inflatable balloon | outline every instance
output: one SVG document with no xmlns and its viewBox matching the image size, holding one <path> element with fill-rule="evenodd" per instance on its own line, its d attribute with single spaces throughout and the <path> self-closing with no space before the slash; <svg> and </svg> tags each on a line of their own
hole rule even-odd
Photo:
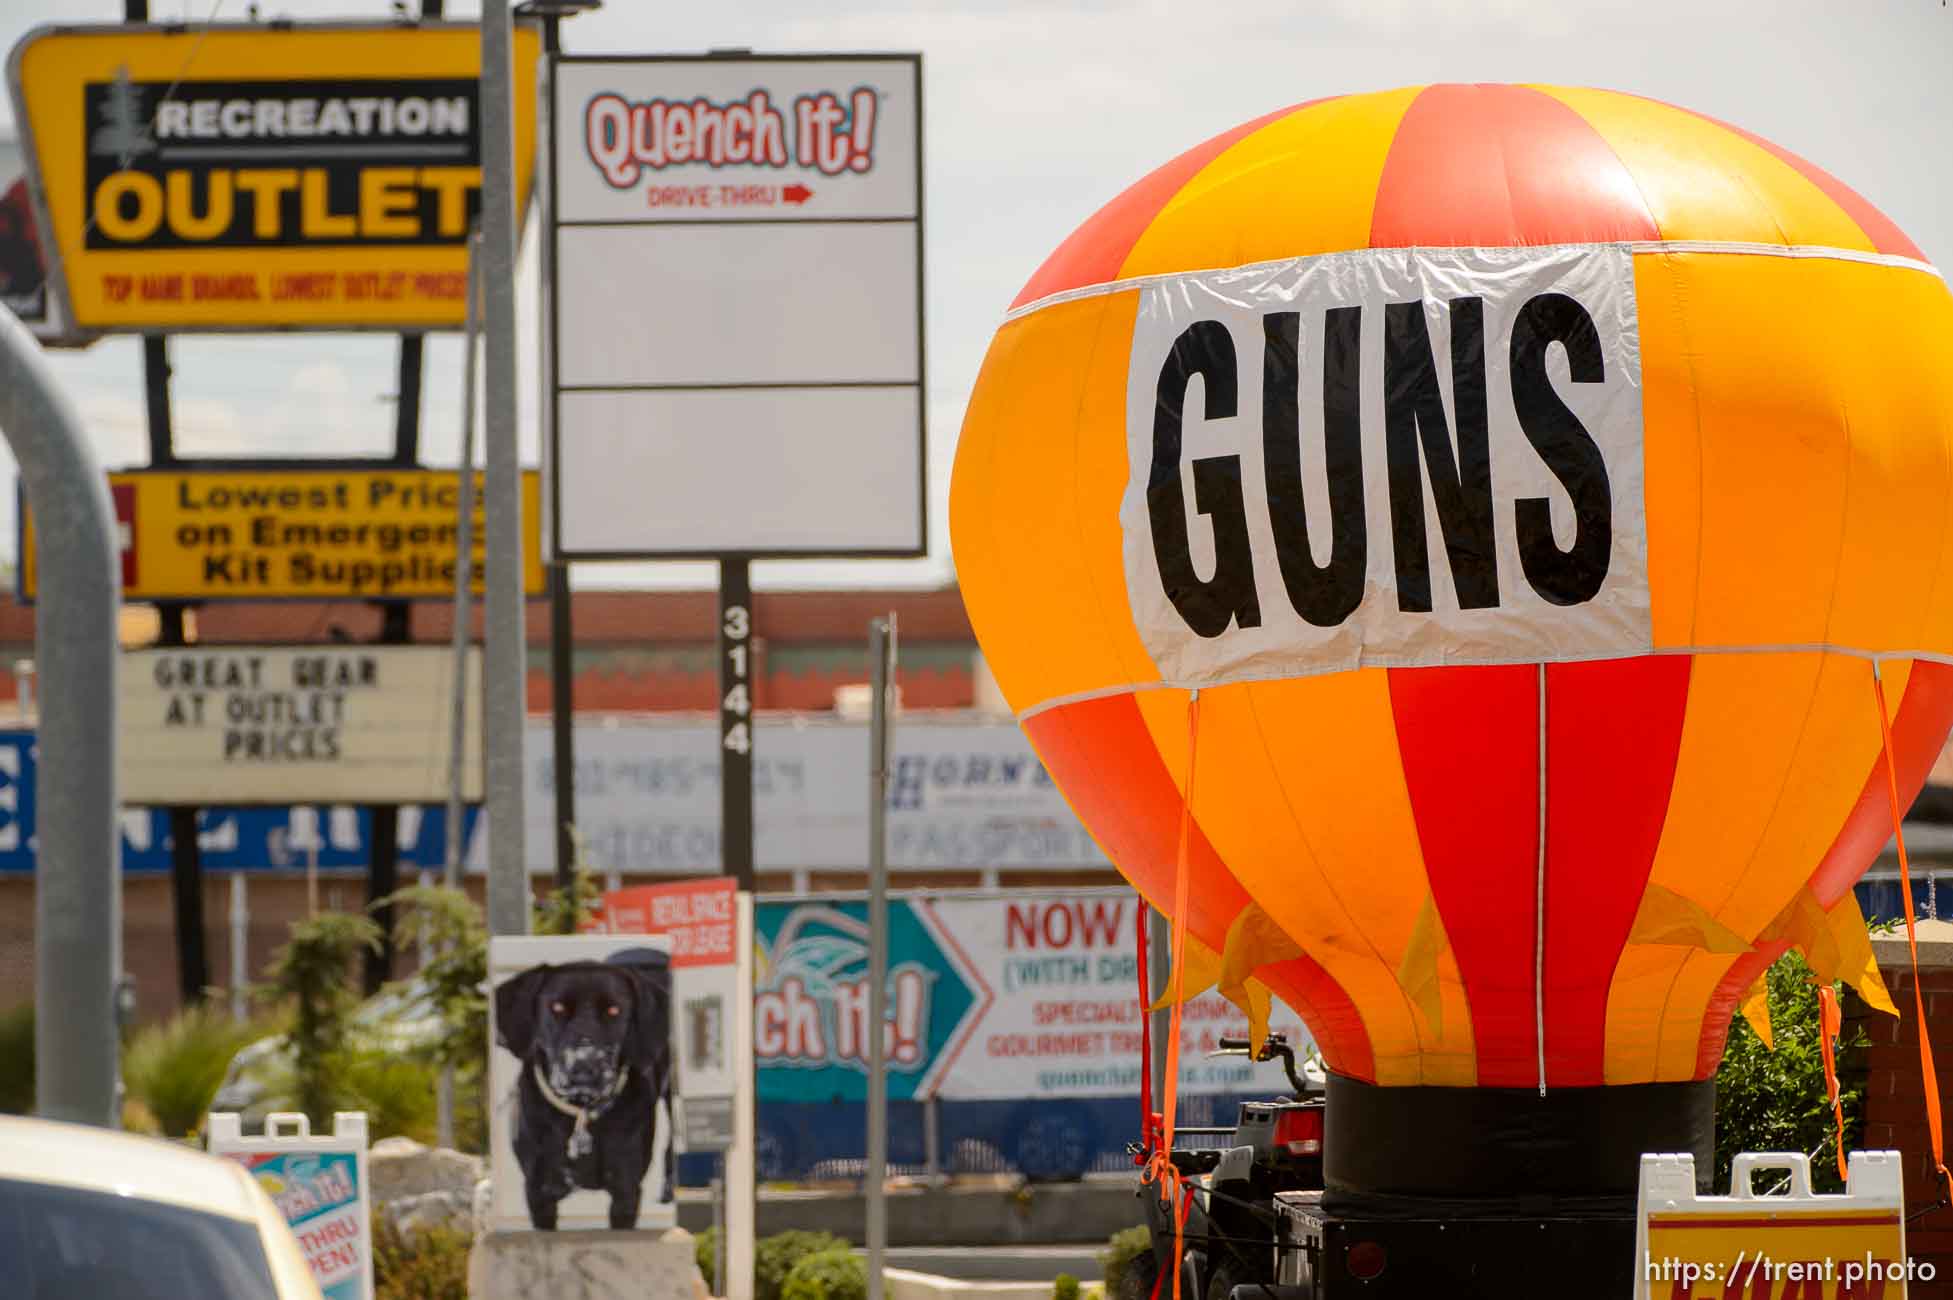
<svg viewBox="0 0 1953 1300">
<path fill-rule="evenodd" d="M 1245 124 L 1182 154 L 1114 199 L 1061 245 L 1012 303 L 976 382 L 956 458 L 950 519 L 962 593 L 994 676 L 1057 783 L 1118 867 L 1155 906 L 1171 911 L 1182 802 L 1191 793 L 1188 992 L 1212 982 L 1257 1013 L 1272 992 L 1301 1013 L 1336 1077 L 1371 1089 L 1668 1090 L 1655 1095 L 1700 1117 L 1732 1014 L 1791 944 L 1887 1007 L 1850 888 L 1893 830 L 1874 671 L 1887 701 L 1899 798 L 1912 799 L 1953 723 L 1953 300 L 1938 273 L 1891 221 L 1825 171 L 1742 130 L 1632 95 L 1556 87 L 1434 86 L 1310 102 Z"/>
</svg>

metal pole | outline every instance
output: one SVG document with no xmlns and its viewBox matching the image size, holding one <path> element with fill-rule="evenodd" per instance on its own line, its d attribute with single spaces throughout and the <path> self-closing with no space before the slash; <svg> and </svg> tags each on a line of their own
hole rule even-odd
<svg viewBox="0 0 1953 1300">
<path fill-rule="evenodd" d="M 460 888 L 465 851 L 465 808 L 464 793 L 468 648 L 471 640 L 471 603 L 473 580 L 474 451 L 481 280 L 479 229 L 470 229 L 464 339 L 462 422 L 457 480 L 456 571 L 452 615 L 451 642 L 453 657 L 450 718 L 449 790 L 445 814 L 445 836 L 442 884 L 450 890 Z M 454 1147 L 455 1081 L 452 1065 L 443 1067 L 437 1089 L 437 1144 L 444 1149 Z"/>
<path fill-rule="evenodd" d="M 519 465 L 517 446 L 517 373 L 515 298 L 517 197 L 514 180 L 513 48 L 509 0 L 484 0 L 481 25 L 482 221 L 485 405 L 485 660 L 484 677 L 485 803 L 489 826 L 488 922 L 492 934 L 523 934 L 529 930 L 530 912 L 524 837 L 523 747 L 525 724 L 525 618 Z"/>
<path fill-rule="evenodd" d="M 740 556 L 720 560 L 718 649 L 719 655 L 721 806 L 721 872 L 734 878 L 738 891 L 754 891 L 753 754 L 756 743 L 755 711 L 753 705 L 753 609 L 749 562 Z"/>
<path fill-rule="evenodd" d="M 459 454 L 455 584 L 452 613 L 451 643 L 453 658 L 450 729 L 449 792 L 446 808 L 443 884 L 450 889 L 459 888 L 464 854 L 465 815 L 463 782 L 465 770 L 466 660 L 471 637 L 471 603 L 473 579 L 474 451 L 481 268 L 479 231 L 470 231 L 464 341 L 462 423 Z"/>
<path fill-rule="evenodd" d="M 731 1026 L 732 1064 L 740 1084 L 735 1094 L 733 1144 L 726 1154 L 723 1169 L 726 1185 L 725 1231 L 721 1241 L 726 1261 L 726 1300 L 754 1300 L 757 1155 L 755 1100 L 754 1004 L 754 902 L 751 893 L 740 892 L 737 897 L 735 944 L 739 955 Z"/>
<path fill-rule="evenodd" d="M 883 1300 L 887 1230 L 885 1191 L 887 1172 L 887 1095 L 886 1082 L 887 964 L 888 933 L 885 846 L 889 734 L 889 695 L 894 646 L 894 619 L 892 615 L 870 621 L 871 688 L 870 787 L 868 871 L 869 881 L 869 1002 L 868 1015 L 869 1073 L 867 1115 L 866 1226 L 868 1300 Z"/>
<path fill-rule="evenodd" d="M 711 1280 L 711 1294 L 716 1297 L 725 1296 L 727 1242 L 725 1228 L 725 1197 L 726 1185 L 724 1176 L 725 1158 L 722 1153 L 718 1159 L 718 1169 L 710 1183 L 710 1193 L 712 1217 L 711 1224 L 715 1240 L 713 1276 Z"/>
<path fill-rule="evenodd" d="M 551 731 L 553 756 L 555 867 L 556 886 L 567 895 L 573 886 L 578 859 L 575 829 L 574 640 L 569 564 L 555 559 L 547 568 L 550 609 Z"/>
<path fill-rule="evenodd" d="M 580 855 L 576 832 L 574 696 L 574 631 L 571 565 L 559 556 L 553 556 L 547 570 L 551 657 L 551 736 L 553 764 L 556 887 L 569 894 Z M 556 284 L 556 246 L 552 207 L 556 185 L 556 156 L 552 129 L 557 61 L 560 51 L 560 15 L 545 12 L 541 18 L 545 60 L 541 126 L 537 133 L 539 189 L 543 205 L 540 250 L 541 287 L 540 303 L 544 324 L 540 362 L 545 399 L 540 405 L 544 448 L 554 448 L 555 364 L 558 341 L 558 323 L 554 303 Z"/>
<path fill-rule="evenodd" d="M 40 555 L 40 591 L 36 617 L 36 656 L 42 705 L 38 733 L 39 868 L 35 907 L 36 965 L 36 1082 L 38 1111 L 53 1118 L 115 1127 L 119 1119 L 117 996 L 122 963 L 122 909 L 116 787 L 120 572 L 115 519 L 105 474 L 75 410 L 59 390 L 34 339 L 11 312 L 0 312 L 0 426 L 16 459 L 26 502 L 33 512 Z"/>
<path fill-rule="evenodd" d="M 932 1094 L 923 1104 L 925 1178 L 928 1185 L 937 1186 L 944 1182 L 940 1145 L 940 1099 Z"/>
<path fill-rule="evenodd" d="M 232 1017 L 235 1022 L 242 1023 L 249 1019 L 249 973 L 248 950 L 249 924 L 248 887 L 245 873 L 239 869 L 231 874 L 229 916 L 231 935 L 230 976 Z"/>
<path fill-rule="evenodd" d="M 191 805 L 168 808 L 173 917 L 177 945 L 179 994 L 185 1006 L 202 1001 L 210 981 L 205 935 L 202 874 L 197 808 Z M 142 338 L 145 388 L 145 407 L 151 466 L 162 467 L 178 464 L 173 442 L 168 341 L 165 335 L 147 334 Z M 158 647 L 179 647 L 188 645 L 186 603 L 167 601 L 158 603 Z"/>
<path fill-rule="evenodd" d="M 380 930 L 380 947 L 364 954 L 363 985 L 366 996 L 375 995 L 393 975 L 396 947 L 394 905 L 381 901 L 389 898 L 399 889 L 399 804 L 372 805 L 369 809 L 372 837 L 365 892 L 367 904 Z M 375 642 L 386 646 L 410 643 L 409 606 L 396 602 L 382 605 L 382 628 Z"/>
</svg>

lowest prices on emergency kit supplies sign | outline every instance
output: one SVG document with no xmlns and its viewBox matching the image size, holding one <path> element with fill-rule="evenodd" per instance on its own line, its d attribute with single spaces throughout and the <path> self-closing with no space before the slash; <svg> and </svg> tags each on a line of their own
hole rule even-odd
<svg viewBox="0 0 1953 1300">
<path fill-rule="evenodd" d="M 79 330 L 460 327 L 465 313 L 467 232 L 481 195 L 479 33 L 473 24 L 270 26 L 253 23 L 170 28 L 133 26 L 44 28 L 28 34 L 11 54 L 10 79 L 42 228 L 50 237 L 50 276 Z M 516 193 L 528 194 L 534 151 L 537 32 L 526 26 L 515 33 Z"/>
<path fill-rule="evenodd" d="M 119 796 L 134 805 L 287 804 L 298 802 L 389 804 L 431 802 L 446 798 L 449 785 L 449 743 L 454 657 L 445 646 L 327 647 L 194 646 L 124 652 L 121 667 Z M 463 798 L 481 798 L 479 652 L 467 657 L 463 762 Z"/>
<path fill-rule="evenodd" d="M 208 1148 L 211 1153 L 238 1162 L 248 1170 L 285 1217 L 325 1300 L 370 1300 L 374 1293 L 369 1181 L 367 1175 L 367 1116 L 361 1112 L 336 1113 L 332 1135 L 311 1136 L 308 1117 L 291 1112 L 268 1115 L 263 1137 L 244 1136 L 239 1114 L 220 1112 L 209 1115 Z"/>
<path fill-rule="evenodd" d="M 280 598 L 452 599 L 457 561 L 459 474 L 439 470 L 225 469 L 119 471 L 109 476 L 121 540 L 123 595 L 128 600 L 206 600 Z M 522 483 L 525 592 L 539 596 L 544 589 L 540 542 L 540 480 L 535 471 L 526 471 Z M 29 513 L 23 508 L 20 579 L 23 599 L 37 596 L 37 551 Z M 484 531 L 482 479 L 477 473 L 471 541 L 475 557 L 474 590 L 480 593 Z"/>
</svg>

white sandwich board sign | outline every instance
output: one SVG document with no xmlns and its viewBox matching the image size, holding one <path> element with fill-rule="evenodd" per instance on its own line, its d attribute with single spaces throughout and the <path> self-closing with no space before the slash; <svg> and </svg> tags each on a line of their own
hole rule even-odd
<svg viewBox="0 0 1953 1300">
<path fill-rule="evenodd" d="M 208 1117 L 207 1150 L 245 1166 L 285 1216 L 325 1300 L 371 1300 L 374 1295 L 371 1188 L 368 1170 L 368 1123 L 364 1112 L 337 1112 L 331 1135 L 312 1135 L 307 1115 L 279 1112 L 267 1116 L 263 1136 L 245 1136 L 238 1113 L 214 1112 Z"/>
</svg>

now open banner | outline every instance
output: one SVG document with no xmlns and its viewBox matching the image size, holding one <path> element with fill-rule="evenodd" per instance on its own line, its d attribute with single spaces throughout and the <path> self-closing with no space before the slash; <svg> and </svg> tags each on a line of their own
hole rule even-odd
<svg viewBox="0 0 1953 1300">
<path fill-rule="evenodd" d="M 888 1019 L 885 1027 L 891 1099 L 964 1101 L 1137 1095 L 1141 1068 L 1135 898 L 1128 890 L 897 895 L 889 902 Z M 867 908 L 857 895 L 759 904 L 755 931 L 761 951 L 756 980 L 755 1036 L 761 1102 L 855 1101 L 865 1098 L 868 1054 Z M 1279 1066 L 1211 1055 L 1223 1034 L 1245 1034 L 1245 1016 L 1210 992 L 1183 1008 L 1181 1091 L 1190 1095 L 1283 1093 L 1289 1088 Z M 1299 1055 L 1312 1044 L 1295 1014 L 1280 1006 L 1270 1028 L 1286 1034 Z"/>
</svg>

